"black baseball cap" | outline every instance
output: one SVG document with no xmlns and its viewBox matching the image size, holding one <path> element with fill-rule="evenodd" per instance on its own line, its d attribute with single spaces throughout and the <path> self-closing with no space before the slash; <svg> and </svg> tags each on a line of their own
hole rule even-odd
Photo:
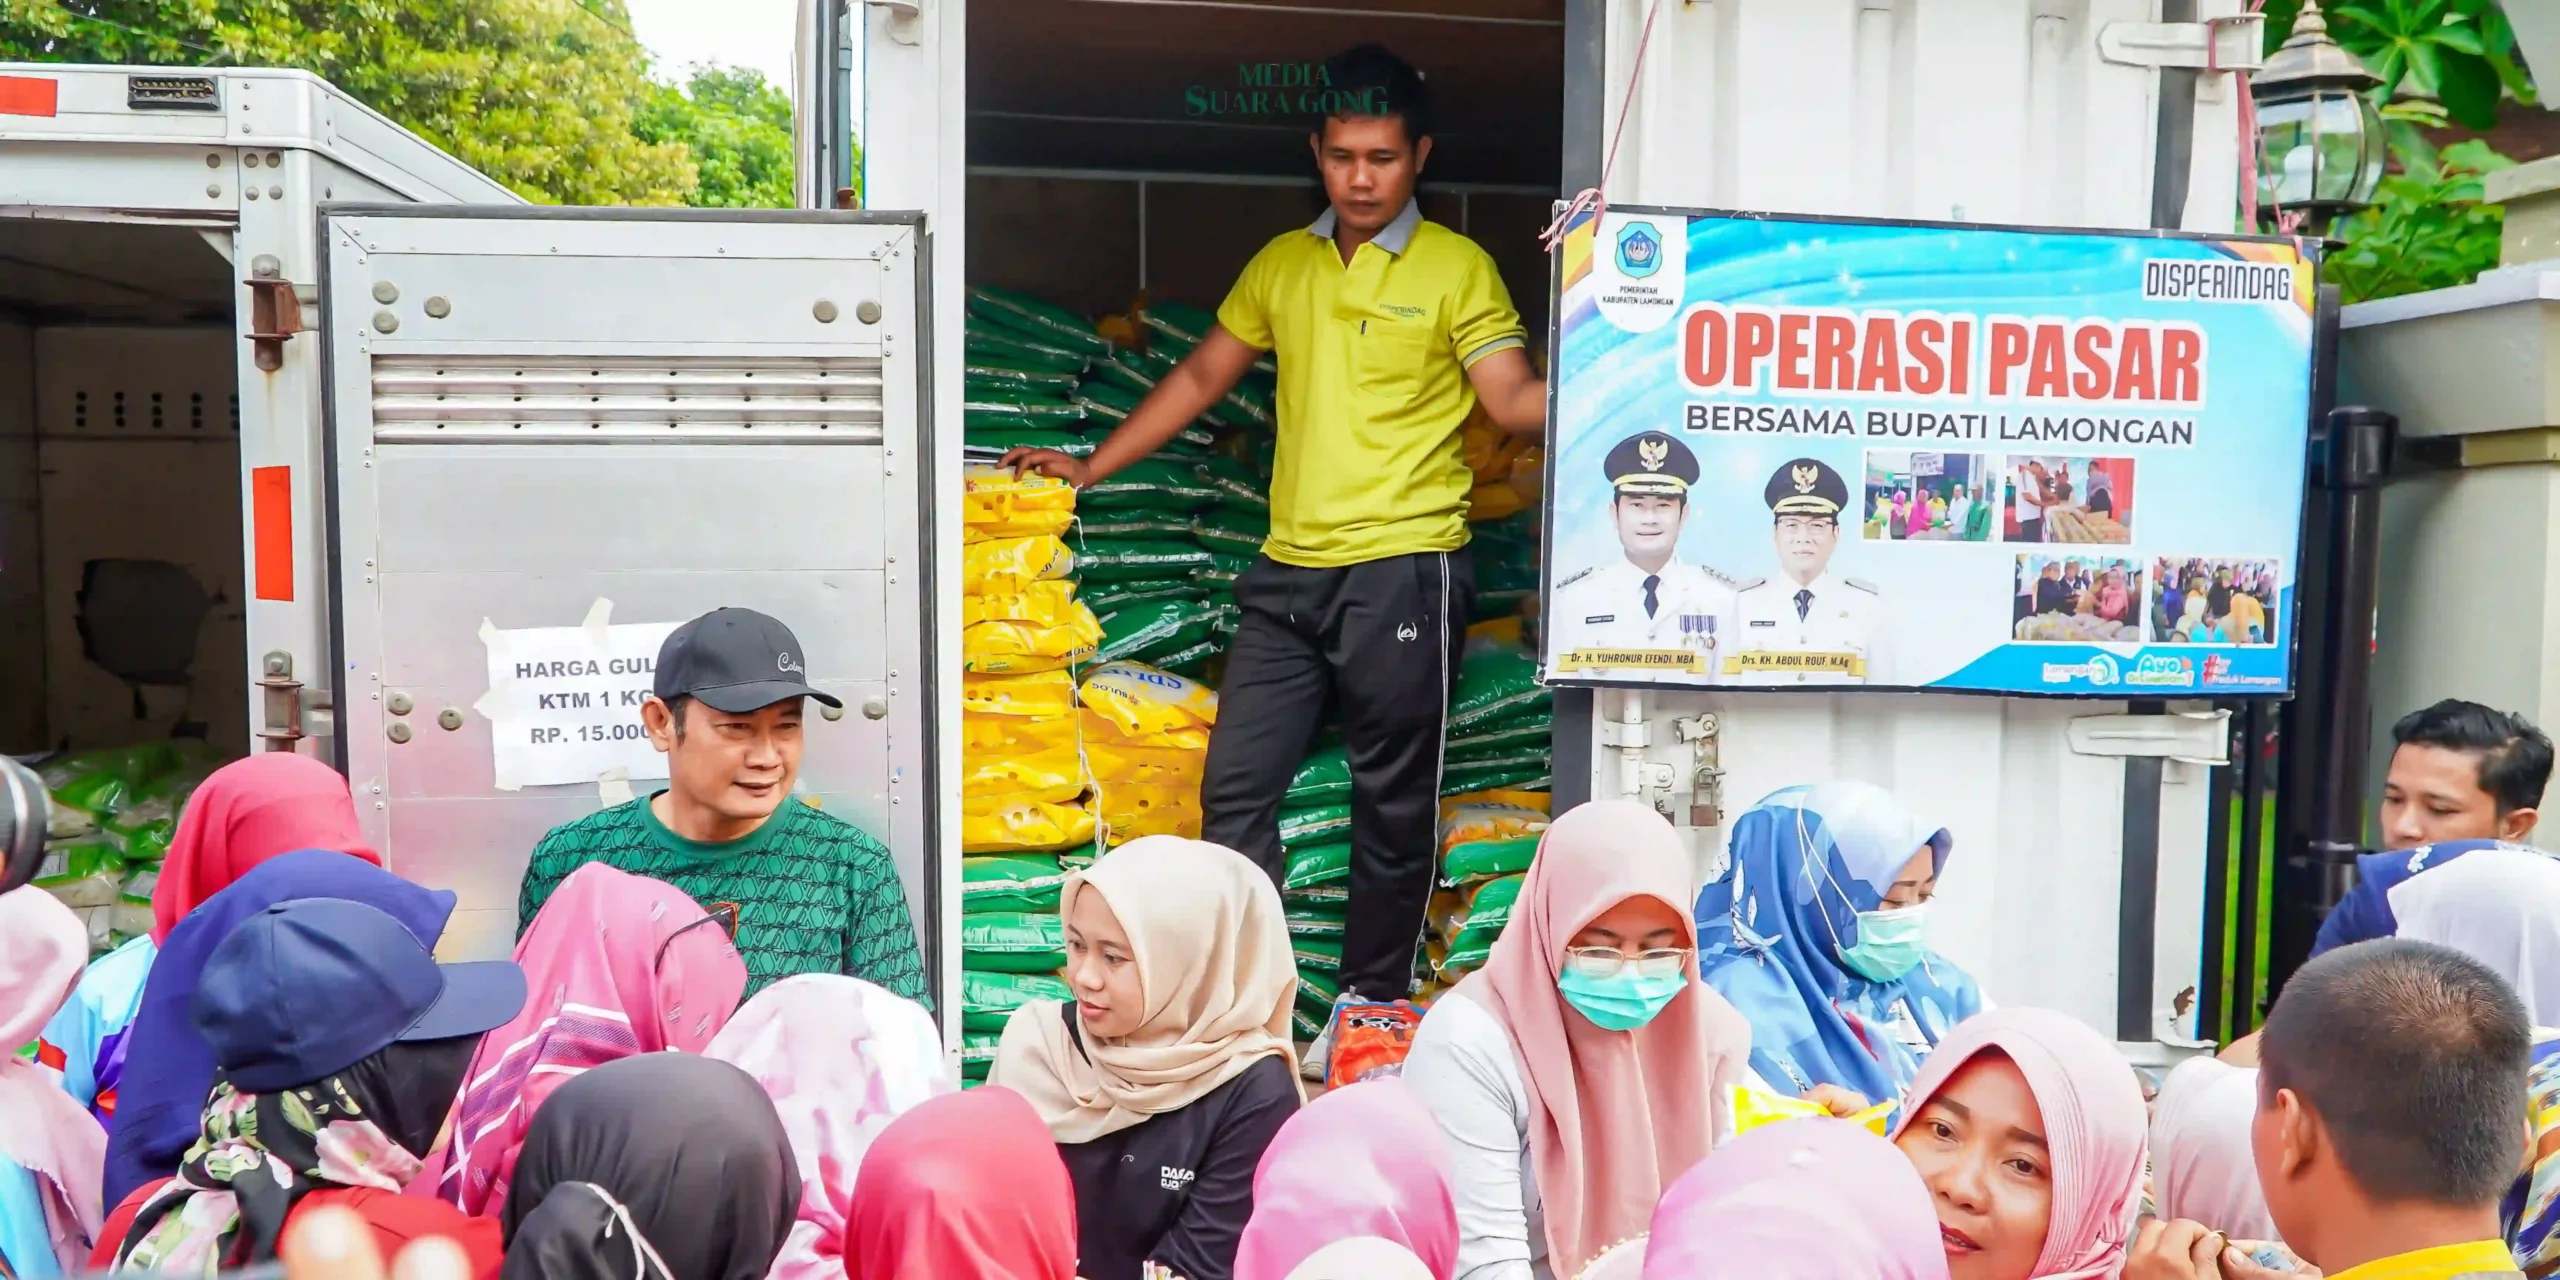
<svg viewBox="0 0 2560 1280">
<path fill-rule="evenodd" d="M 790 629 L 773 617 L 748 609 L 725 606 L 679 626 L 662 645 L 655 672 L 653 693 L 663 701 L 688 695 L 719 711 L 743 715 L 793 698 L 810 697 L 830 707 L 842 707 L 841 700 L 808 684 L 804 652 Z"/>
<path fill-rule="evenodd" d="M 374 907 L 349 900 L 314 898 L 276 904 L 238 924 L 206 959 L 190 1016 L 227 1077 L 242 1090 L 265 1093 L 309 1084 L 344 1071 L 394 1043 L 442 1040 L 487 1033 L 520 1013 L 527 998 L 527 980 L 518 965 L 507 961 L 438 965 L 428 948 L 395 918 Z"/>
</svg>

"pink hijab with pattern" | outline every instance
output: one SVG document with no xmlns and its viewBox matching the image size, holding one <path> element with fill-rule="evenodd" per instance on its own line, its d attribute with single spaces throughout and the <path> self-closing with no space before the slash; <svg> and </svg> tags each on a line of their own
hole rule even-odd
<svg viewBox="0 0 2560 1280">
<path fill-rule="evenodd" d="M 845 1238 L 858 1172 L 874 1140 L 897 1116 L 933 1097 L 957 1091 L 935 1023 L 922 1006 L 860 979 L 831 975 L 802 975 L 779 981 L 746 1003 L 703 1051 L 706 1056 L 731 1063 L 755 1078 L 775 1103 L 804 1181 L 796 1220 L 769 1273 L 769 1280 L 842 1280 L 847 1273 Z"/>
<path fill-rule="evenodd" d="M 494 1216 L 502 1209 L 524 1136 L 541 1101 L 569 1079 L 619 1058 L 670 1050 L 699 1053 L 733 1015 L 749 978 L 744 964 L 724 930 L 693 898 L 664 882 L 590 862 L 565 878 L 521 938 L 512 956 L 528 977 L 528 1000 L 518 1017 L 485 1036 L 467 1074 L 437 1195 L 474 1216 Z"/>
</svg>

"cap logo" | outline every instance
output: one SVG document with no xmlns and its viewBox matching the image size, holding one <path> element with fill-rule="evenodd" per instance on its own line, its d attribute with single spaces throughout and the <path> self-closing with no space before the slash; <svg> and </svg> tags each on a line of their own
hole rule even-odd
<svg viewBox="0 0 2560 1280">
<path fill-rule="evenodd" d="M 1799 465 L 1791 468 L 1791 477 L 1798 494 L 1809 494 L 1813 492 L 1819 477 L 1817 468 L 1806 465 Z"/>
<path fill-rule="evenodd" d="M 805 676 L 805 669 L 803 665 L 793 661 L 792 657 L 786 650 L 777 655 L 777 669 L 784 672 Z"/>
<path fill-rule="evenodd" d="M 1637 450 L 1640 463 L 1647 471 L 1660 471 L 1667 462 L 1670 441 L 1657 437 L 1639 439 Z"/>
</svg>

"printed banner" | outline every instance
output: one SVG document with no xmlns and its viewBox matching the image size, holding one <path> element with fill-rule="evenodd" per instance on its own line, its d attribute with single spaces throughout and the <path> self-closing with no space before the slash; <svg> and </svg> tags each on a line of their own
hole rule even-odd
<svg viewBox="0 0 2560 1280">
<path fill-rule="evenodd" d="M 1913 689 L 2104 696 L 2279 694 L 2290 690 L 2295 571 L 2307 461 L 2315 267 L 2291 240 L 1790 219 L 1613 206 L 1574 225 L 1560 252 L 1544 643 L 1548 677 L 1561 684 Z"/>
</svg>

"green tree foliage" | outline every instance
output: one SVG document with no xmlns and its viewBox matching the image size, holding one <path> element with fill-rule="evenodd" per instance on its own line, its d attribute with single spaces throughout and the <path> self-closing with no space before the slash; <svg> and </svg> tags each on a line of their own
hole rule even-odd
<svg viewBox="0 0 2560 1280">
<path fill-rule="evenodd" d="M 2351 303 L 2468 283 L 2498 262 L 2503 210 L 2482 200 L 2482 175 L 2514 164 L 2476 139 L 2450 145 L 2432 157 L 2400 153 L 2401 170 L 2385 176 L 2373 205 L 2335 226 L 2331 233 L 2345 244 L 2326 258 L 2321 271 L 2328 280 L 2340 285 L 2344 302 Z"/>
<path fill-rule="evenodd" d="M 690 203 L 709 208 L 788 208 L 794 203 L 794 147 L 792 106 L 788 97 L 753 69 L 697 66 L 684 87 L 655 84 L 634 118 L 634 132 L 644 143 L 686 146 L 695 162 L 699 179 Z"/>
<path fill-rule="evenodd" d="M 177 65 L 294 66 L 312 71 L 528 198 L 548 202 L 602 204 L 680 204 L 695 194 L 697 160 L 683 140 L 642 137 L 634 116 L 657 92 L 620 0 L 0 0 L 0 59 Z"/>
<path fill-rule="evenodd" d="M 2497 0 L 2323 0 L 2330 36 L 2356 54 L 2382 82 L 2381 99 L 2386 101 L 2403 94 L 2438 101 L 2453 121 L 2478 131 L 2492 127 L 2502 95 L 2527 103 L 2535 102 L 2535 87 L 2518 54 L 2515 37 Z M 2272 53 L 2291 32 L 2303 0 L 2269 0 L 2265 7 L 2267 48 Z"/>
</svg>

